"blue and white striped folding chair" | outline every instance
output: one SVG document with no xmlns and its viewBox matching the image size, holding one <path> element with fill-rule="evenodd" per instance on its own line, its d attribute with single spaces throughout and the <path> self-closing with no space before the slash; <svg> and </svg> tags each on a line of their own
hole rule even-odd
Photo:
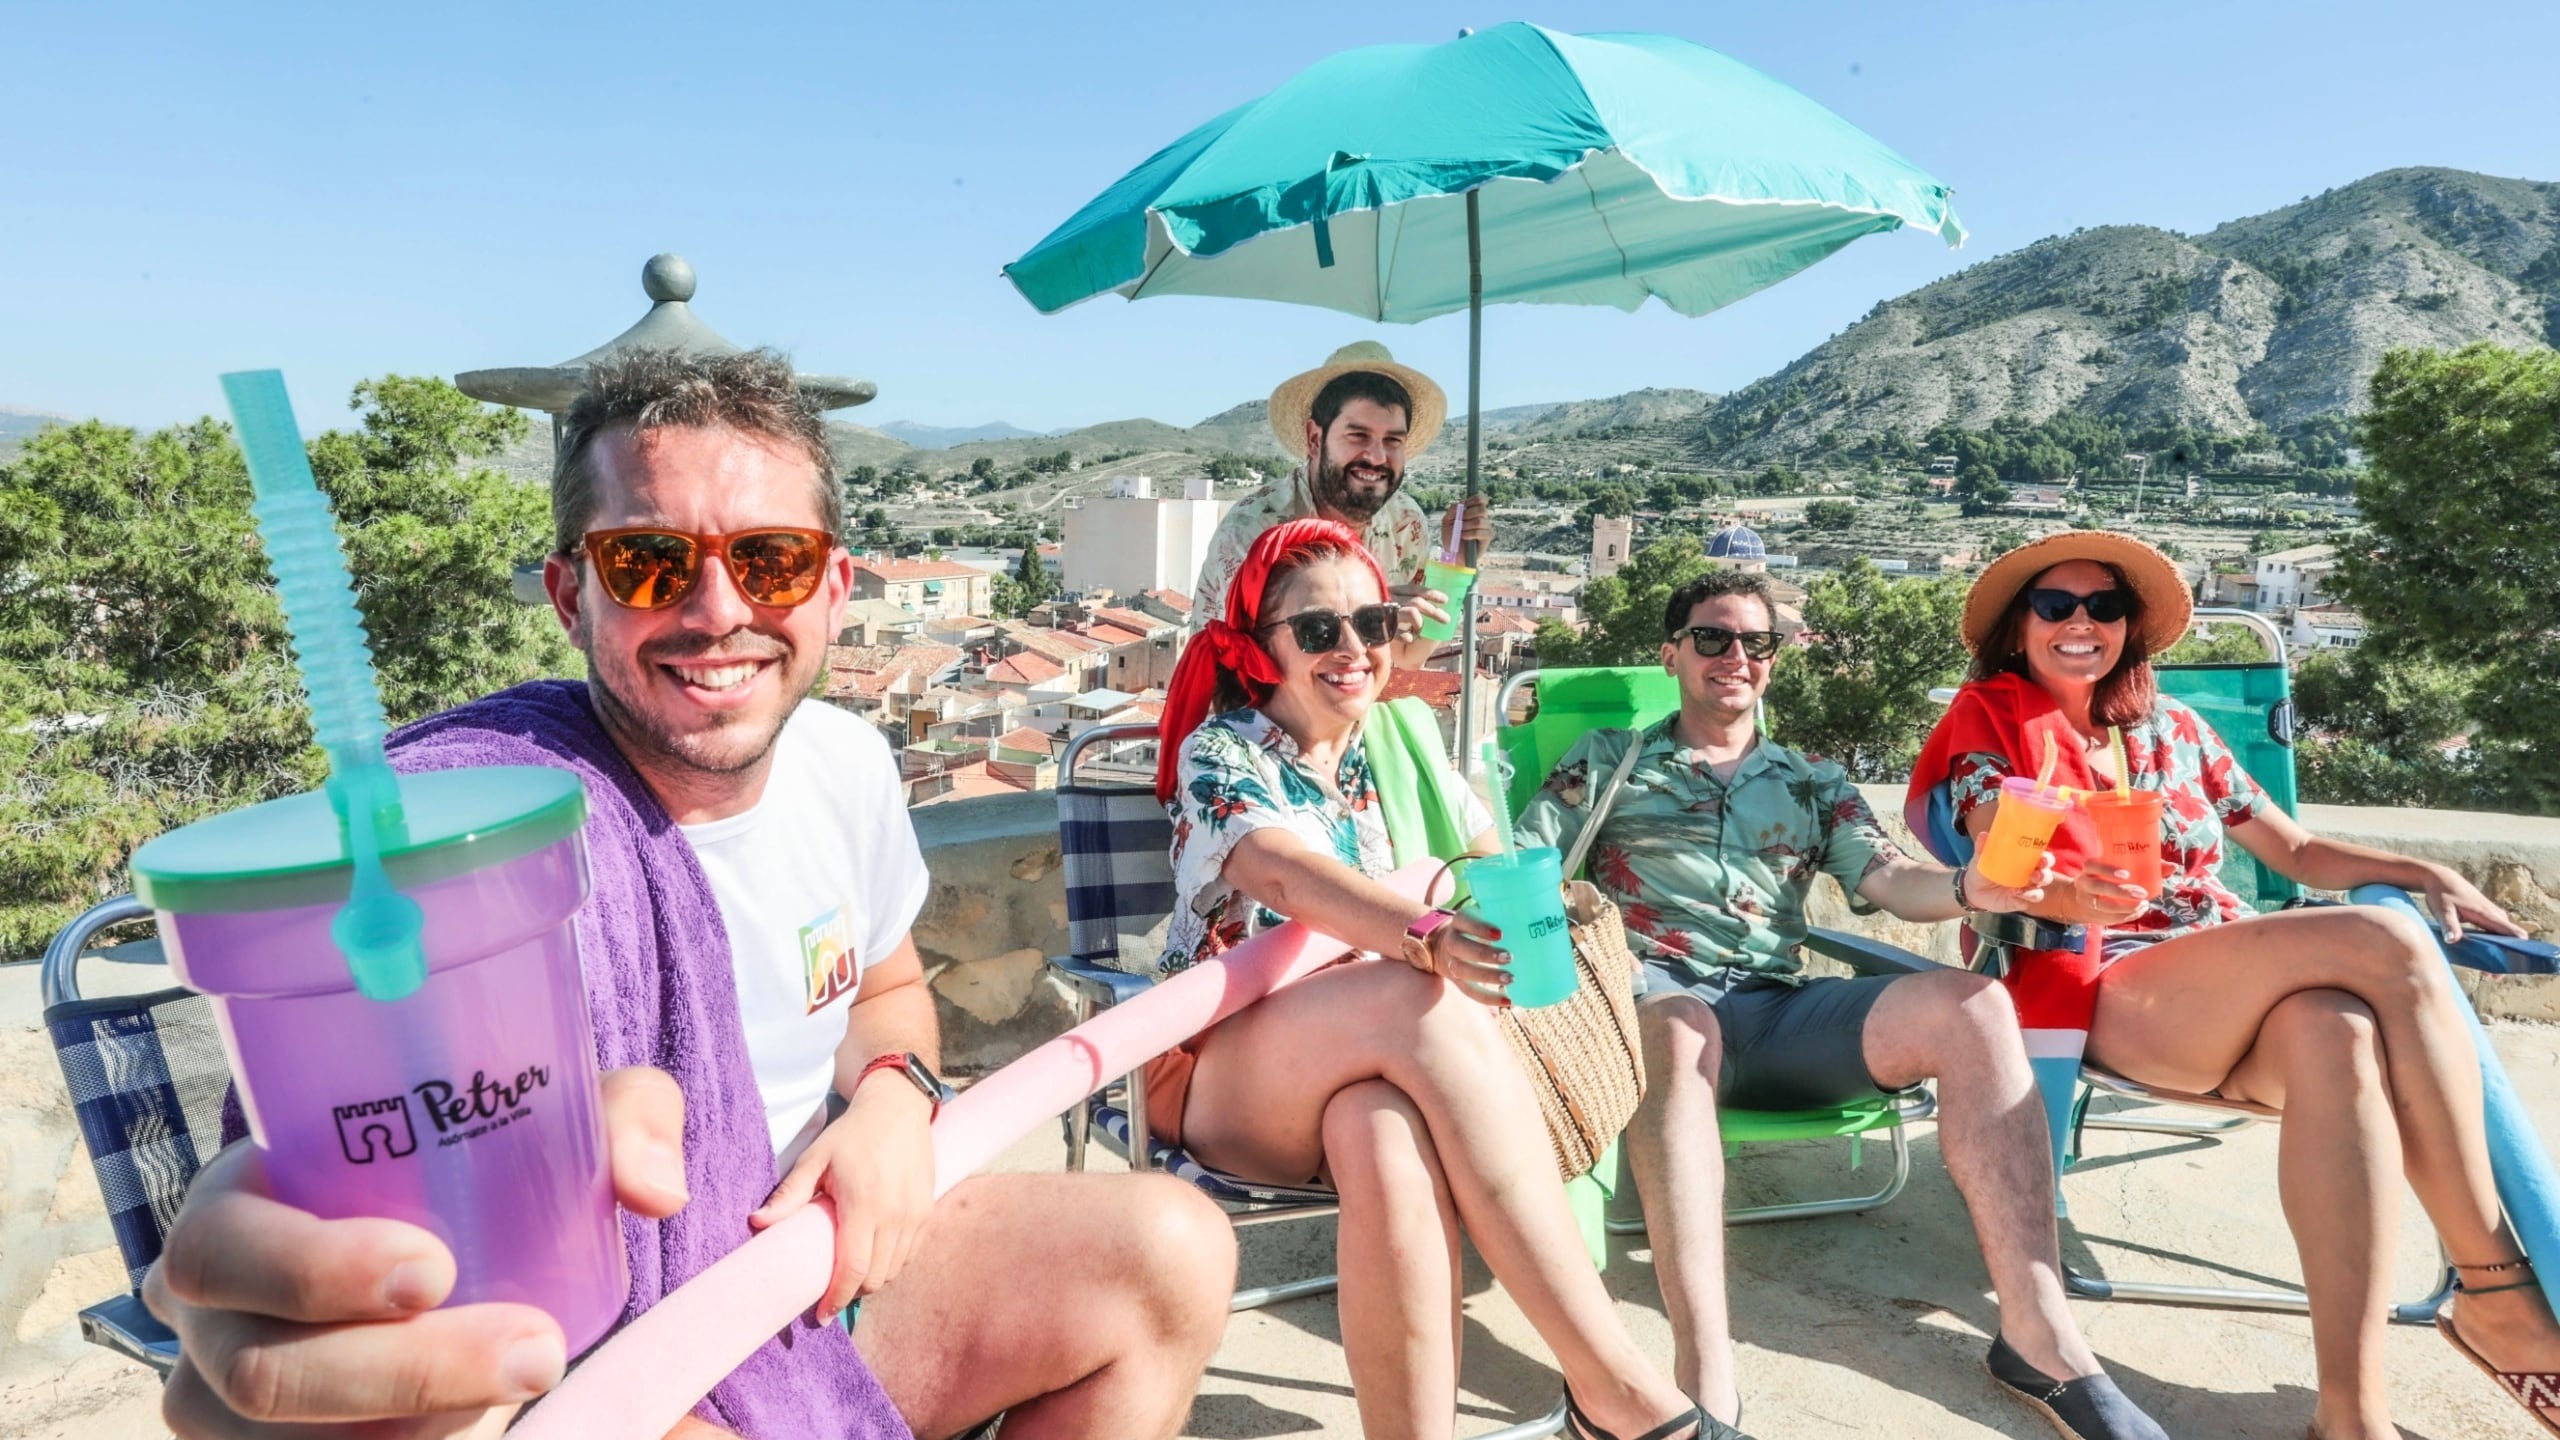
<svg viewBox="0 0 2560 1440">
<path fill-rule="evenodd" d="M 1062 863 L 1072 955 L 1050 958 L 1047 968 L 1075 994 L 1078 1024 L 1095 1012 L 1143 992 L 1153 981 L 1113 965 L 1151 964 L 1156 957 L 1121 955 L 1123 937 L 1150 933 L 1170 916 L 1176 893 L 1170 858 L 1172 822 L 1153 790 L 1151 764 L 1143 782 L 1078 783 L 1078 763 L 1088 754 L 1144 744 L 1158 734 L 1153 724 L 1098 726 L 1073 740 L 1060 765 L 1058 790 Z M 1069 1169 L 1083 1171 L 1092 1127 L 1099 1125 L 1107 1142 L 1124 1156 L 1145 1155 L 1144 1167 L 1175 1175 L 1222 1204 L 1236 1226 L 1336 1215 L 1339 1198 L 1327 1188 L 1260 1185 L 1204 1166 L 1183 1150 L 1147 1133 L 1144 1073 L 1135 1071 L 1122 1079 L 1117 1104 L 1108 1087 L 1066 1116 Z M 1339 1277 L 1331 1274 L 1239 1290 L 1230 1300 L 1233 1312 L 1335 1290 Z M 1547 1414 L 1482 1435 L 1473 1440 L 1540 1440 L 1563 1431 L 1567 1416 L 1561 1397 Z"/>
<path fill-rule="evenodd" d="M 1057 792 L 1071 956 L 1051 958 L 1048 968 L 1074 992 L 1079 1024 L 1097 1011 L 1141 993 L 1153 982 L 1146 976 L 1117 968 L 1123 937 L 1150 933 L 1169 916 L 1176 897 L 1170 857 L 1172 824 L 1150 783 L 1078 783 L 1077 767 L 1089 755 L 1142 744 L 1157 734 L 1152 724 L 1099 726 L 1074 740 L 1063 759 Z M 1067 1116 L 1070 1170 L 1083 1171 L 1091 1127 L 1099 1124 L 1108 1142 L 1123 1155 L 1145 1154 L 1147 1166 L 1181 1177 L 1226 1206 L 1237 1225 L 1330 1215 L 1339 1207 L 1329 1189 L 1251 1184 L 1201 1165 L 1186 1153 L 1147 1134 L 1144 1073 L 1135 1072 L 1123 1078 L 1119 1101 L 1106 1090 Z M 1231 1304 L 1238 1311 L 1334 1289 L 1335 1275 L 1239 1290 Z M 1155 958 L 1131 956 L 1121 964 L 1143 964 Z"/>
<path fill-rule="evenodd" d="M 209 1000 L 178 986 L 140 995 L 83 999 L 77 973 L 80 954 L 94 934 L 118 923 L 149 916 L 149 907 L 128 896 L 96 906 L 57 934 L 45 953 L 41 978 L 45 1021 L 133 1289 L 79 1312 L 83 1337 L 168 1373 L 179 1355 L 176 1337 L 144 1308 L 137 1293 L 198 1170 L 219 1149 L 222 1107 L 230 1076 Z"/>
</svg>

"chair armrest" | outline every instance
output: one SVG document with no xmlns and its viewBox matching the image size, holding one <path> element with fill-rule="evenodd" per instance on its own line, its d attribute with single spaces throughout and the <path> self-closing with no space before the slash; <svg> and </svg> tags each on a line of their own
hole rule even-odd
<svg viewBox="0 0 2560 1440">
<path fill-rule="evenodd" d="M 1934 962 L 1894 945 L 1839 931 L 1815 928 L 1808 931 L 1805 947 L 1825 957 L 1846 964 L 1863 976 L 1916 974 L 1943 968 Z"/>
<path fill-rule="evenodd" d="M 1048 971 L 1078 991 L 1106 1006 L 1122 1003 L 1146 991 L 1154 982 L 1151 977 L 1133 974 L 1069 957 L 1047 957 L 1045 964 Z"/>
<path fill-rule="evenodd" d="M 179 1343 L 173 1333 L 148 1311 L 137 1296 L 129 1292 L 81 1310 L 78 1317 L 83 1339 L 148 1364 L 166 1378 L 179 1357 Z"/>
</svg>

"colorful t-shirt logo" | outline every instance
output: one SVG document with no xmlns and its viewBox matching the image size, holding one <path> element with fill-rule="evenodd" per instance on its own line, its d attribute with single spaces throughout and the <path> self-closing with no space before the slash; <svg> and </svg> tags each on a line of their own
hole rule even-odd
<svg viewBox="0 0 2560 1440">
<path fill-rule="evenodd" d="M 849 906 L 842 903 L 801 927 L 798 933 L 809 1012 L 814 1014 L 835 999 L 856 989 L 860 976 L 853 940 L 852 919 Z"/>
</svg>

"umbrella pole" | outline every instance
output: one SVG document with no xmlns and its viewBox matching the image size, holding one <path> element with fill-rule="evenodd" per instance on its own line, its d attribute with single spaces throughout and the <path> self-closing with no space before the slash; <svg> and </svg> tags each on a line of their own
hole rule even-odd
<svg viewBox="0 0 2560 1440">
<path fill-rule="evenodd" d="M 1471 513 L 1482 497 L 1480 415 L 1482 308 L 1481 248 L 1477 191 L 1472 189 L 1465 194 L 1469 269 L 1468 421 L 1466 502 Z M 1462 625 L 1461 685 L 1457 736 L 1462 771 L 1471 768 L 1477 751 L 1477 610 L 1471 590 L 1463 606 Z M 1482 544 L 1469 543 L 1464 557 L 1469 567 L 1481 566 Z M 1499 784 L 1497 777 L 1487 776 L 1488 785 Z"/>
</svg>

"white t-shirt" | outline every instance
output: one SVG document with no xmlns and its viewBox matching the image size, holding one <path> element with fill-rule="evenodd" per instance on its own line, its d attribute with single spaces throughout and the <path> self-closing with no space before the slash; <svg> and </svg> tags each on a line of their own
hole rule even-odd
<svg viewBox="0 0 2560 1440">
<path fill-rule="evenodd" d="M 879 731 L 832 704 L 804 700 L 779 735 L 763 793 L 756 807 L 738 816 L 681 828 L 706 872 L 730 941 L 746 1045 L 778 1155 L 824 1106 L 862 972 L 889 955 L 910 930 L 927 894 L 928 876 L 907 811 L 897 763 Z"/>
</svg>

